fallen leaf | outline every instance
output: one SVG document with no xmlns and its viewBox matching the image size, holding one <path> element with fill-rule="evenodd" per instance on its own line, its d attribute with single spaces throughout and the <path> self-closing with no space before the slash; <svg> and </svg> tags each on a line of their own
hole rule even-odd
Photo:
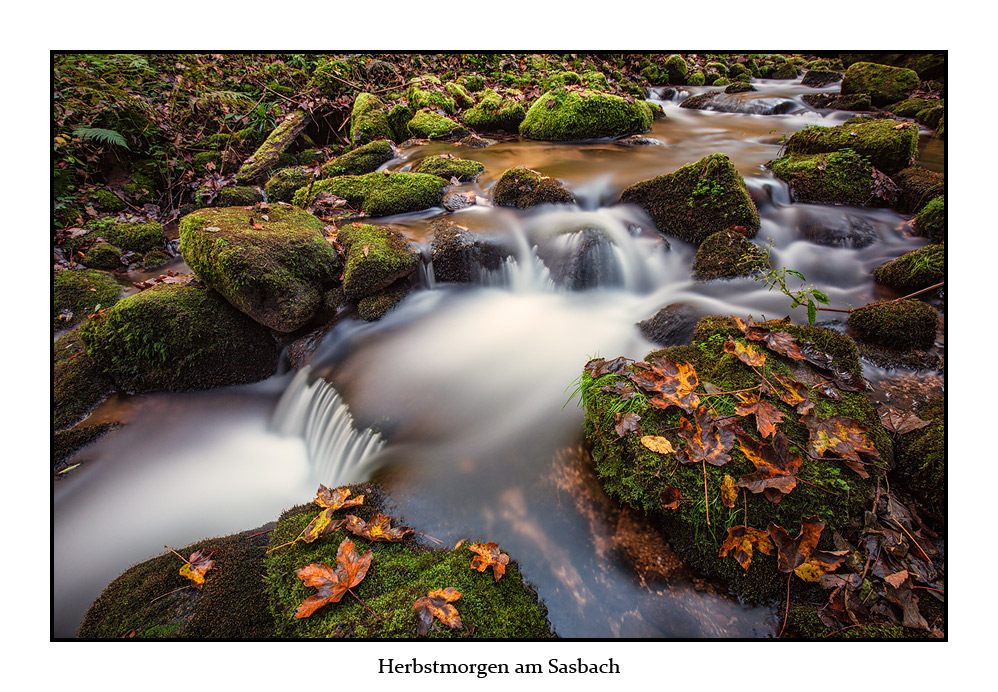
<svg viewBox="0 0 998 692">
<path fill-rule="evenodd" d="M 631 412 L 623 414 L 617 413 L 615 417 L 615 429 L 619 437 L 623 437 L 629 433 L 641 434 L 642 430 L 640 424 L 641 416 L 636 413 Z"/>
<path fill-rule="evenodd" d="M 434 617 L 438 619 L 445 625 L 452 629 L 463 627 L 457 608 L 451 604 L 460 598 L 462 594 L 451 586 L 444 589 L 439 589 L 432 591 L 416 600 L 414 606 L 417 622 L 417 634 L 424 637 L 430 630 Z"/>
<path fill-rule="evenodd" d="M 884 577 L 884 581 L 886 582 L 896 589 L 900 588 L 903 583 L 909 578 L 909 574 L 907 570 L 903 570 L 896 573 Z"/>
<path fill-rule="evenodd" d="M 773 393 L 785 403 L 796 407 L 797 413 L 804 414 L 813 408 L 814 404 L 810 399 L 810 395 L 808 387 L 794 378 L 776 373 L 771 373 L 768 378 L 773 387 Z"/>
<path fill-rule="evenodd" d="M 486 544 L 478 543 L 470 544 L 467 548 L 476 554 L 471 563 L 471 567 L 481 572 L 490 567 L 492 568 L 495 581 L 497 581 L 504 575 L 506 566 L 509 562 L 509 556 L 501 552 L 497 544 L 492 541 Z"/>
<path fill-rule="evenodd" d="M 346 529 L 350 532 L 374 542 L 399 542 L 414 533 L 413 528 L 402 526 L 392 527 L 390 517 L 376 511 L 368 522 L 353 515 L 346 515 Z"/>
<path fill-rule="evenodd" d="M 736 325 L 749 340 L 758 341 L 764 343 L 768 349 L 795 360 L 804 360 L 805 358 L 798 345 L 795 337 L 781 330 L 770 330 L 758 325 L 750 315 L 745 321 L 736 316 L 730 316 Z"/>
<path fill-rule="evenodd" d="M 654 356 L 649 363 L 649 368 L 632 372 L 628 375 L 633 383 L 652 396 L 648 399 L 652 406 L 661 409 L 677 406 L 686 412 L 691 413 L 698 407 L 700 402 L 695 390 L 699 383 L 695 367 L 688 363 L 677 363 L 664 356 Z"/>
<path fill-rule="evenodd" d="M 595 380 L 607 374 L 618 374 L 623 371 L 626 366 L 634 362 L 633 360 L 621 356 L 610 361 L 600 358 L 591 359 L 584 367 L 584 371 L 588 373 L 591 379 Z"/>
<path fill-rule="evenodd" d="M 666 485 L 660 494 L 660 501 L 663 509 L 677 509 L 680 503 L 681 495 L 680 490 L 670 485 Z"/>
<path fill-rule="evenodd" d="M 618 395 L 621 401 L 626 401 L 634 397 L 636 393 L 631 385 L 626 381 L 622 380 L 618 380 L 611 386 L 605 386 L 601 388 L 601 391 Z"/>
<path fill-rule="evenodd" d="M 205 583 L 205 572 L 215 569 L 213 557 L 216 551 L 208 552 L 198 550 L 191 554 L 188 562 L 179 570 L 179 574 L 187 578 L 194 583 L 198 589 Z"/>
<path fill-rule="evenodd" d="M 881 422 L 888 431 L 898 434 L 903 435 L 930 425 L 931 421 L 923 420 L 913 413 L 903 413 L 887 405 L 883 405 L 878 410 Z"/>
<path fill-rule="evenodd" d="M 771 403 L 761 399 L 757 392 L 737 393 L 739 401 L 736 405 L 735 414 L 739 416 L 755 415 L 757 431 L 764 437 L 770 437 L 777 429 L 776 425 L 783 420 L 783 413 Z"/>
<path fill-rule="evenodd" d="M 769 535 L 766 531 L 742 525 L 728 528 L 728 534 L 719 552 L 719 557 L 727 556 L 733 549 L 734 553 L 732 556 L 745 570 L 749 569 L 755 548 L 765 555 L 771 555 L 774 547 Z"/>
<path fill-rule="evenodd" d="M 368 257 L 369 253 L 370 245 L 366 244 L 362 246 L 362 253 L 364 257 Z"/>
<path fill-rule="evenodd" d="M 863 478 L 868 478 L 869 474 L 865 471 L 860 454 L 865 454 L 880 459 L 879 453 L 866 436 L 864 428 L 856 421 L 844 416 L 835 416 L 819 421 L 812 414 L 801 419 L 809 430 L 809 452 L 817 457 L 822 456 L 824 452 L 830 450 L 842 457 L 845 465 Z"/>
<path fill-rule="evenodd" d="M 334 532 L 346 524 L 347 519 L 341 519 L 334 521 L 332 515 L 333 509 L 327 508 L 318 514 L 306 527 L 302 535 L 294 541 L 301 540 L 307 543 L 310 543 L 323 536 Z"/>
<path fill-rule="evenodd" d="M 727 340 L 723 346 L 724 351 L 736 356 L 739 360 L 748 365 L 754 367 L 762 367 L 765 363 L 765 356 L 750 345 L 735 341 Z"/>
<path fill-rule="evenodd" d="M 804 581 L 818 582 L 825 573 L 833 571 L 841 565 L 849 551 L 823 551 L 816 548 L 825 525 L 816 515 L 802 519 L 800 534 L 792 540 L 783 528 L 773 523 L 768 526 L 769 535 L 778 549 L 778 569 L 785 573 L 793 572 Z"/>
<path fill-rule="evenodd" d="M 801 456 L 791 454 L 787 440 L 781 431 L 777 431 L 771 445 L 746 436 L 738 435 L 739 445 L 743 453 L 756 468 L 756 472 L 740 477 L 737 484 L 755 494 L 761 493 L 773 503 L 779 503 L 783 497 L 794 489 L 797 483 L 796 476 L 800 469 L 802 462 Z"/>
<path fill-rule="evenodd" d="M 344 538 L 338 549 L 335 569 L 323 563 L 311 564 L 296 571 L 296 575 L 309 587 L 317 588 L 317 593 L 309 597 L 296 609 L 295 618 L 307 618 L 319 608 L 329 603 L 338 602 L 349 589 L 357 585 L 365 578 L 373 557 L 373 551 L 368 551 L 362 555 L 358 554 L 352 541 Z"/>
<path fill-rule="evenodd" d="M 722 481 L 720 494 L 722 502 L 727 508 L 733 508 L 737 499 L 739 492 L 737 484 L 732 476 L 725 474 Z"/>
<path fill-rule="evenodd" d="M 665 454 L 674 453 L 674 448 L 667 438 L 660 436 L 645 435 L 640 440 L 641 444 L 648 449 L 659 454 Z"/>
<path fill-rule="evenodd" d="M 734 439 L 734 431 L 727 425 L 717 426 L 717 420 L 706 407 L 700 406 L 697 411 L 695 420 L 691 421 L 687 418 L 681 418 L 679 436 L 687 442 L 686 446 L 675 451 L 676 458 L 683 464 L 689 464 L 705 462 L 715 466 L 721 466 L 730 461 L 730 452 Z"/>
<path fill-rule="evenodd" d="M 315 502 L 322 507 L 334 510 L 346 507 L 350 507 L 362 505 L 365 497 L 364 495 L 357 495 L 351 498 L 347 499 L 352 492 L 347 488 L 343 487 L 331 490 L 320 483 L 316 497 Z"/>
</svg>

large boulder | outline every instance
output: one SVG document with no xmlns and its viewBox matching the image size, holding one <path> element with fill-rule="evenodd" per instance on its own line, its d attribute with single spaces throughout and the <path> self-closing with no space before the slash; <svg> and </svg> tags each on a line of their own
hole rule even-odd
<svg viewBox="0 0 998 692">
<path fill-rule="evenodd" d="M 433 236 L 430 244 L 434 278 L 438 282 L 469 283 L 478 283 L 483 270 L 497 270 L 510 252 L 502 247 L 475 234 L 466 228 L 445 219 L 438 219 L 431 224 Z"/>
<path fill-rule="evenodd" d="M 575 202 L 575 197 L 559 180 L 542 175 L 536 171 L 522 167 L 516 167 L 505 171 L 497 182 L 492 191 L 493 203 L 498 206 L 517 207 L 523 209 L 544 203 L 563 204 L 571 204 Z"/>
<path fill-rule="evenodd" d="M 379 138 L 393 139 L 394 131 L 388 117 L 389 110 L 379 97 L 373 94 L 363 92 L 356 96 L 350 118 L 350 141 L 357 145 L 365 144 Z"/>
<path fill-rule="evenodd" d="M 877 346 L 899 350 L 917 349 L 924 350 L 929 349 L 935 343 L 939 313 L 930 305 L 921 301 L 908 299 L 904 300 L 875 303 L 849 313 L 848 324 L 851 332 L 856 335 L 857 340 Z"/>
<path fill-rule="evenodd" d="M 419 254 L 404 235 L 397 231 L 368 224 L 357 223 L 345 226 L 339 231 L 338 239 L 344 246 L 346 253 L 346 263 L 343 275 L 343 288 L 348 298 L 358 301 L 366 297 L 372 296 L 416 272 L 419 265 Z"/>
<path fill-rule="evenodd" d="M 840 89 L 842 94 L 854 94 L 859 93 L 868 94 L 874 106 L 883 106 L 903 100 L 919 86 L 919 75 L 913 70 L 868 62 L 858 62 L 849 66 L 844 75 Z"/>
<path fill-rule="evenodd" d="M 522 136 L 534 139 L 555 141 L 581 140 L 618 137 L 650 131 L 654 115 L 651 105 L 644 101 L 574 86 L 557 88 L 543 94 L 531 105 L 519 127 L 519 132 Z"/>
<path fill-rule="evenodd" d="M 424 109 L 418 110 L 407 124 L 407 129 L 412 137 L 427 139 L 444 139 L 461 138 L 470 133 L 467 128 L 451 118 L 441 114 L 434 110 Z"/>
<path fill-rule="evenodd" d="M 257 381 L 274 374 L 277 365 L 278 349 L 268 329 L 235 309 L 218 292 L 192 285 L 160 283 L 120 301 L 111 309 L 91 319 L 78 331 L 91 359 L 120 389 L 137 392 L 199 390 Z"/>
<path fill-rule="evenodd" d="M 478 104 L 464 112 L 461 117 L 464 123 L 476 130 L 482 132 L 491 132 L 502 130 L 511 133 L 517 133 L 520 124 L 524 119 L 526 114 L 522 105 L 514 99 L 509 97 L 503 97 L 492 88 L 484 92 Z"/>
<path fill-rule="evenodd" d="M 866 204 L 872 200 L 872 168 L 866 160 L 854 151 L 844 150 L 819 154 L 789 154 L 765 164 L 775 175 L 789 184 L 795 200 L 802 202 L 825 203 L 838 203 L 858 206 Z"/>
<path fill-rule="evenodd" d="M 235 307 L 261 324 L 281 332 L 291 332 L 307 324 L 323 306 L 323 293 L 336 283 L 342 266 L 341 258 L 323 234 L 324 223 L 309 213 L 286 204 L 276 204 L 265 208 L 248 209 L 244 207 L 203 209 L 183 217 L 180 224 L 180 249 L 186 263 L 207 285 L 220 293 Z"/>
<path fill-rule="evenodd" d="M 425 157 L 418 162 L 411 168 L 412 172 L 434 175 L 448 181 L 454 178 L 461 182 L 474 182 L 485 171 L 485 166 L 480 162 L 472 160 L 458 158 L 448 154 Z"/>
<path fill-rule="evenodd" d="M 917 153 L 918 127 L 911 123 L 876 118 L 856 117 L 836 127 L 807 127 L 793 134 L 787 141 L 785 148 L 787 154 L 815 154 L 850 149 L 867 158 L 874 167 L 887 174 L 891 175 L 909 166 Z"/>
<path fill-rule="evenodd" d="M 673 172 L 631 185 L 622 192 L 621 202 L 638 204 L 650 215 L 660 231 L 698 245 L 711 234 L 737 226 L 743 227 L 746 237 L 753 237 L 760 228 L 759 214 L 743 180 L 725 154 L 713 154 Z"/>
<path fill-rule="evenodd" d="M 327 192 L 345 199 L 353 207 L 359 209 L 369 216 L 377 217 L 418 211 L 436 206 L 441 203 L 448 182 L 434 175 L 403 172 L 394 173 L 374 172 L 363 175 L 345 175 L 321 180 L 312 185 L 310 194 L 307 186 L 298 190 L 293 197 L 294 205 L 301 207 L 308 206 L 320 192 Z"/>
<path fill-rule="evenodd" d="M 53 327 L 58 329 L 78 324 L 91 314 L 110 307 L 119 300 L 123 287 L 109 273 L 95 269 L 69 269 L 56 272 L 53 278 Z"/>
<path fill-rule="evenodd" d="M 741 234 L 734 231 L 726 230 L 709 235 L 698 247 L 693 266 L 693 278 L 703 281 L 717 279 L 727 279 L 753 275 L 765 267 L 768 255 L 763 249 L 755 245 Z"/>
</svg>

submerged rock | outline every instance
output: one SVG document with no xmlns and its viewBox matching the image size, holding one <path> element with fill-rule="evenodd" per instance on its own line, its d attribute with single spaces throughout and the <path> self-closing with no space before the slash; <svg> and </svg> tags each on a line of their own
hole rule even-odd
<svg viewBox="0 0 998 692">
<path fill-rule="evenodd" d="M 828 70 L 812 69 L 808 69 L 801 81 L 803 86 L 818 88 L 841 81 L 843 74 Z"/>
<path fill-rule="evenodd" d="M 684 166 L 672 173 L 634 184 L 624 190 L 621 195 L 621 202 L 638 204 L 652 217 L 659 231 L 698 245 L 710 235 L 734 226 L 744 227 L 747 237 L 754 237 L 760 226 L 758 212 L 748 192 L 744 181 L 726 155 L 714 154 Z"/>
<path fill-rule="evenodd" d="M 866 247 L 874 243 L 878 238 L 876 228 L 863 217 L 853 214 L 845 214 L 832 217 L 825 214 L 820 214 L 813 216 L 808 216 L 801 222 L 800 231 L 802 237 L 816 244 L 831 247 L 846 247 L 859 248 Z"/>
<path fill-rule="evenodd" d="M 868 62 L 858 62 L 849 66 L 844 75 L 840 89 L 843 95 L 860 93 L 869 94 L 873 106 L 883 106 L 900 101 L 906 97 L 919 86 L 919 75 L 913 70 Z"/>
<path fill-rule="evenodd" d="M 645 101 L 580 87 L 559 87 L 543 94 L 531 105 L 519 127 L 519 132 L 522 136 L 534 139 L 553 141 L 583 140 L 625 136 L 650 131 L 654 115 L 653 108 Z"/>
<path fill-rule="evenodd" d="M 575 197 L 564 185 L 561 181 L 544 176 L 533 170 L 521 167 L 506 169 L 492 190 L 493 202 L 498 206 L 517 207 L 523 209 L 544 203 L 565 204 L 575 204 Z"/>
<path fill-rule="evenodd" d="M 466 136 L 459 141 L 459 144 L 474 148 L 486 148 L 497 143 L 497 141 L 492 139 L 482 137 L 474 133 L 473 133 Z"/>
<path fill-rule="evenodd" d="M 235 307 L 261 324 L 281 332 L 291 332 L 310 322 L 323 305 L 322 293 L 337 282 L 342 264 L 340 257 L 323 235 L 323 222 L 307 212 L 285 204 L 275 204 L 266 209 L 250 210 L 240 207 L 201 210 L 183 217 L 180 224 L 180 250 L 186 263 L 207 285 L 220 293 Z"/>
<path fill-rule="evenodd" d="M 434 222 L 431 226 L 433 237 L 430 244 L 434 277 L 437 282 L 478 283 L 483 270 L 496 270 L 511 253 L 506 249 L 482 237 L 455 223 L 442 219 Z"/>
</svg>

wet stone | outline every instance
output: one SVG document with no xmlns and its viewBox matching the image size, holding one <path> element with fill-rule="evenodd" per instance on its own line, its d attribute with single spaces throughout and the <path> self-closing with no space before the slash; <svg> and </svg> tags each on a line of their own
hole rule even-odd
<svg viewBox="0 0 998 692">
<path fill-rule="evenodd" d="M 878 234 L 873 224 L 859 216 L 845 214 L 841 216 L 833 217 L 812 218 L 803 223 L 799 229 L 802 237 L 816 244 L 829 247 L 838 247 L 861 248 L 869 246 L 877 240 Z"/>
<path fill-rule="evenodd" d="M 692 306 L 684 304 L 671 304 L 661 309 L 652 317 L 636 324 L 646 339 L 663 346 L 669 346 L 687 344 L 691 342 L 697 320 L 697 316 Z"/>
</svg>

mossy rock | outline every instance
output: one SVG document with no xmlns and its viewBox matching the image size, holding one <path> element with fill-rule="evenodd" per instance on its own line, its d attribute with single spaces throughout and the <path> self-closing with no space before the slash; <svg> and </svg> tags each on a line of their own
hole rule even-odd
<svg viewBox="0 0 998 692">
<path fill-rule="evenodd" d="M 118 223 L 107 227 L 101 230 L 101 235 L 116 246 L 125 251 L 132 251 L 138 253 L 143 253 L 156 249 L 161 249 L 165 240 L 162 224 L 152 221 L 139 223 Z"/>
<path fill-rule="evenodd" d="M 110 271 L 121 267 L 121 260 L 122 250 L 106 242 L 97 242 L 90 247 L 85 254 L 82 260 L 83 265 L 94 269 Z"/>
<path fill-rule="evenodd" d="M 821 154 L 790 154 L 766 163 L 776 176 L 788 183 L 796 200 L 802 202 L 825 203 L 837 203 L 859 206 L 869 203 L 872 198 L 872 168 L 868 161 L 851 149 Z"/>
<path fill-rule="evenodd" d="M 864 94 L 858 94 L 844 95 L 837 93 L 826 93 L 824 94 L 803 94 L 802 99 L 805 103 L 814 108 L 824 108 L 840 110 L 859 111 L 869 111 L 873 109 L 868 95 Z"/>
<path fill-rule="evenodd" d="M 727 536 L 726 527 L 744 524 L 746 511 L 750 526 L 765 531 L 771 521 L 796 536 L 802 517 L 817 515 L 826 525 L 818 547 L 833 550 L 832 535 L 861 517 L 871 484 L 833 458 L 813 458 L 799 451 L 807 448 L 810 433 L 795 410 L 772 395 L 766 397 L 784 416 L 776 427 L 789 440 L 791 452 L 803 458 L 796 487 L 775 504 L 762 495 L 743 491 L 730 510 L 720 500 L 720 490 L 725 474 L 735 479 L 757 471 L 736 442 L 732 447 L 730 461 L 723 466 L 678 464 L 673 454 L 654 453 L 640 442 L 642 436 L 664 436 L 678 449 L 682 443 L 676 432 L 681 417 L 690 417 L 678 408 L 656 409 L 640 390 L 625 402 L 611 389 L 615 383 L 628 381 L 624 374 L 606 374 L 594 380 L 584 369 L 579 387 L 585 414 L 584 427 L 602 487 L 612 497 L 660 522 L 684 563 L 706 577 L 724 581 L 735 595 L 752 603 L 784 597 L 787 579 L 777 568 L 776 555 L 755 554 L 747 571 L 730 556 L 719 557 L 720 548 Z M 725 393 L 757 386 L 759 374 L 723 348 L 727 341 L 748 344 L 730 317 L 710 316 L 698 321 L 691 344 L 651 352 L 645 360 L 661 354 L 676 362 L 691 364 L 697 371 L 701 393 L 707 381 Z M 882 459 L 891 459 L 891 443 L 873 407 L 862 392 L 838 391 L 837 401 L 808 386 L 814 409 L 808 414 L 820 420 L 842 415 L 859 422 Z M 796 327 L 785 321 L 762 322 L 763 329 L 782 331 L 830 355 L 834 366 L 856 378 L 862 373 L 855 344 L 846 336 L 817 327 Z M 827 379 L 807 363 L 782 357 L 757 345 L 766 355 L 765 371 L 819 384 Z M 641 434 L 618 435 L 615 426 L 617 414 L 635 413 L 640 416 Z M 720 416 L 733 415 L 737 403 L 732 394 L 710 397 L 711 406 Z M 684 500 L 676 510 L 663 508 L 661 496 L 667 485 L 679 490 Z M 743 426 L 754 439 L 757 430 L 750 418 Z M 825 598 L 817 587 L 812 587 L 817 598 Z M 709 522 L 705 505 L 705 494 L 709 501 Z"/>
<path fill-rule="evenodd" d="M 477 283 L 482 269 L 494 270 L 499 268 L 509 252 L 497 245 L 446 219 L 439 219 L 430 224 L 433 235 L 430 245 L 435 280 L 439 282 L 470 283 Z"/>
<path fill-rule="evenodd" d="M 942 105 L 935 105 L 919 111 L 915 117 L 915 121 L 931 129 L 938 129 L 940 123 L 945 114 L 945 107 Z"/>
<path fill-rule="evenodd" d="M 747 82 L 736 82 L 729 85 L 724 89 L 724 93 L 728 94 L 743 93 L 757 91 L 756 88 Z"/>
<path fill-rule="evenodd" d="M 936 397 L 917 406 L 915 414 L 923 420 L 931 421 L 929 426 L 904 435 L 899 446 L 894 473 L 916 499 L 937 516 L 945 517 L 947 491 L 946 482 L 946 410 L 945 397 Z"/>
<path fill-rule="evenodd" d="M 945 205 L 945 195 L 939 195 L 928 202 L 919 212 L 915 218 L 914 223 L 915 230 L 920 236 L 928 238 L 934 243 L 944 243 L 947 235 Z"/>
<path fill-rule="evenodd" d="M 800 69 L 794 64 L 790 62 L 785 62 L 778 67 L 772 74 L 770 78 L 778 80 L 787 80 L 796 79 L 800 74 Z"/>
<path fill-rule="evenodd" d="M 379 139 L 365 144 L 326 163 L 322 167 L 322 176 L 328 178 L 344 175 L 360 175 L 375 171 L 382 165 L 393 159 L 397 153 L 393 144 L 389 139 Z"/>
<path fill-rule="evenodd" d="M 216 151 L 208 151 L 195 154 L 192 158 L 192 164 L 196 173 L 202 176 L 209 167 L 209 163 L 213 167 L 209 170 L 220 171 L 225 171 L 224 160 L 222 152 Z"/>
<path fill-rule="evenodd" d="M 273 375 L 277 365 L 278 349 L 268 330 L 231 306 L 221 295 L 207 288 L 178 284 L 159 284 L 120 301 L 111 309 L 93 318 L 80 329 L 80 336 L 95 364 L 106 373 L 120 389 L 137 392 L 162 390 L 173 391 L 205 389 L 257 381 Z"/>
<path fill-rule="evenodd" d="M 364 92 L 357 95 L 351 114 L 349 127 L 350 139 L 355 145 L 361 145 L 380 138 L 387 139 L 392 139 L 395 134 L 388 116 L 388 109 L 382 100 L 374 94 Z"/>
<path fill-rule="evenodd" d="M 524 120 L 526 113 L 522 105 L 514 99 L 508 97 L 504 98 L 492 88 L 484 92 L 478 104 L 463 113 L 461 119 L 468 125 L 477 131 L 486 132 L 492 132 L 500 130 L 512 133 L 517 133 L 521 122 Z"/>
<path fill-rule="evenodd" d="M 68 430 L 60 430 L 53 435 L 52 442 L 52 456 L 51 460 L 53 471 L 58 471 L 67 466 L 64 462 L 79 451 L 92 444 L 112 429 L 118 426 L 114 423 L 98 423 L 98 424 L 78 426 Z"/>
<path fill-rule="evenodd" d="M 475 74 L 467 74 L 458 78 L 457 83 L 462 85 L 469 91 L 475 93 L 482 91 L 485 86 L 485 80 L 481 75 Z"/>
<path fill-rule="evenodd" d="M 498 206 L 515 207 L 524 209 L 541 204 L 573 204 L 576 198 L 559 180 L 544 176 L 536 171 L 520 167 L 505 170 L 492 190 L 493 203 Z"/>
<path fill-rule="evenodd" d="M 844 74 L 840 90 L 842 94 L 864 93 L 869 95 L 874 106 L 881 107 L 901 101 L 919 86 L 919 76 L 915 71 L 871 62 L 858 62 L 850 65 Z"/>
<path fill-rule="evenodd" d="M 932 199 L 944 193 L 945 189 L 945 177 L 943 173 L 933 171 L 917 166 L 912 166 L 901 171 L 893 178 L 900 188 L 900 193 L 896 209 L 904 213 L 917 213 Z"/>
<path fill-rule="evenodd" d="M 379 171 L 363 175 L 345 175 L 318 181 L 312 187 L 311 195 L 306 195 L 309 189 L 305 186 L 296 192 L 293 199 L 295 205 L 301 207 L 309 205 L 320 192 L 327 192 L 345 199 L 352 207 L 361 209 L 367 215 L 377 217 L 418 211 L 440 205 L 448 182 L 436 176 L 419 173 L 400 172 L 387 174 Z"/>
<path fill-rule="evenodd" d="M 485 169 L 485 165 L 477 161 L 457 158 L 450 155 L 434 155 L 423 159 L 413 166 L 412 172 L 434 175 L 449 182 L 454 177 L 460 182 L 474 182 Z"/>
<path fill-rule="evenodd" d="M 698 280 L 726 279 L 752 275 L 766 266 L 767 252 L 752 243 L 739 233 L 725 230 L 708 236 L 698 248 L 693 266 L 693 277 Z"/>
<path fill-rule="evenodd" d="M 89 608 L 81 624 L 78 636 L 82 639 L 118 639 L 128 636 L 138 638 L 217 639 L 259 639 L 271 637 L 274 632 L 274 622 L 267 605 L 267 596 L 264 590 L 264 551 L 270 537 L 265 527 L 223 537 L 206 539 L 178 549 L 179 554 L 187 556 L 198 550 L 213 552 L 214 568 L 206 573 L 201 589 L 189 588 L 192 582 L 178 573 L 183 564 L 177 556 L 169 552 L 131 567 L 109 584 Z"/>
<path fill-rule="evenodd" d="M 686 77 L 689 71 L 689 66 L 685 59 L 681 56 L 677 54 L 671 54 L 665 61 L 663 65 L 664 70 L 668 75 L 669 83 L 675 85 L 681 85 L 686 83 Z"/>
<path fill-rule="evenodd" d="M 463 109 L 470 108 L 475 105 L 475 100 L 462 85 L 452 82 L 447 82 L 444 86 L 446 91 L 452 96 L 458 108 Z"/>
<path fill-rule="evenodd" d="M 407 124 L 407 129 L 411 136 L 426 139 L 444 139 L 459 138 L 469 134 L 469 130 L 453 119 L 428 109 L 422 109 L 417 112 Z"/>
<path fill-rule="evenodd" d="M 838 82 L 842 79 L 843 75 L 837 72 L 823 69 L 809 69 L 802 79 L 802 85 L 814 88 L 819 88 Z"/>
<path fill-rule="evenodd" d="M 857 340 L 888 348 L 902 350 L 915 348 L 924 350 L 929 348 L 935 343 L 939 313 L 931 306 L 918 300 L 901 300 L 873 304 L 850 313 L 848 323 L 850 330 L 857 335 Z"/>
<path fill-rule="evenodd" d="M 815 154 L 850 149 L 867 158 L 874 167 L 887 174 L 891 175 L 909 166 L 917 153 L 918 127 L 910 123 L 901 123 L 888 119 L 858 117 L 847 121 L 843 125 L 832 127 L 807 127 L 793 134 L 786 143 L 786 152 L 790 154 Z"/>
<path fill-rule="evenodd" d="M 791 600 L 788 610 L 783 639 L 808 639 L 832 642 L 844 640 L 898 640 L 924 637 L 924 633 L 917 632 L 889 622 L 873 622 L 856 627 L 847 627 L 837 630 L 830 629 L 823 624 L 818 615 L 818 606 L 806 603 L 796 603 Z"/>
<path fill-rule="evenodd" d="M 700 70 L 695 71 L 687 77 L 687 84 L 694 86 L 704 86 L 706 79 L 704 73 Z"/>
<path fill-rule="evenodd" d="M 56 271 L 53 278 L 53 324 L 55 328 L 65 328 L 79 323 L 89 315 L 100 309 L 109 308 L 119 300 L 123 287 L 108 273 L 95 269 L 69 270 Z M 61 319 L 60 315 L 64 309 L 73 314 L 70 319 Z"/>
<path fill-rule="evenodd" d="M 246 206 L 250 206 L 262 200 L 262 196 L 257 188 L 250 186 L 225 186 L 219 190 L 215 206 L 223 207 Z"/>
<path fill-rule="evenodd" d="M 587 89 L 567 88 L 562 87 L 544 93 L 531 105 L 519 127 L 519 133 L 527 138 L 551 141 L 569 141 L 620 137 L 649 131 L 654 117 L 651 105 L 642 100 L 628 99 L 614 94 Z"/>
<path fill-rule="evenodd" d="M 321 308 L 323 292 L 337 281 L 343 264 L 339 255 L 324 236 L 322 222 L 307 212 L 285 204 L 276 204 L 266 212 L 237 207 L 200 210 L 182 218 L 180 225 L 180 251 L 186 263 L 209 287 L 219 292 L 236 308 L 261 324 L 281 332 L 291 332 L 307 324 Z M 251 218 L 263 229 L 255 229 Z"/>
<path fill-rule="evenodd" d="M 278 637 L 305 638 L 412 639 L 418 638 L 414 602 L 431 591 L 451 587 L 462 594 L 453 604 L 462 620 L 462 628 L 450 629 L 435 620 L 426 639 L 539 639 L 553 637 L 545 609 L 525 582 L 515 559 L 510 561 L 503 577 L 496 582 L 490 570 L 479 572 L 470 567 L 472 554 L 465 545 L 452 550 L 426 547 L 410 537 L 400 542 L 372 542 L 341 531 L 318 540 L 273 551 L 267 555 L 265 584 Z M 298 606 L 316 592 L 295 575 L 297 569 L 311 563 L 335 565 L 338 547 L 346 539 L 353 541 L 359 553 L 373 552 L 366 578 L 352 590 L 360 600 L 348 597 L 319 609 L 306 619 L 293 617 Z M 293 540 L 321 509 L 316 504 L 297 505 L 281 515 L 270 542 L 275 545 Z M 354 489 L 365 494 L 365 503 L 349 511 L 367 521 L 379 507 L 378 488 L 364 483 Z"/>
<path fill-rule="evenodd" d="M 940 100 L 920 98 L 909 98 L 887 106 L 883 110 L 902 117 L 914 118 L 920 111 L 933 107 L 940 104 Z"/>
<path fill-rule="evenodd" d="M 274 172 L 266 183 L 265 188 L 268 200 L 272 202 L 291 202 L 295 191 L 306 185 L 314 178 L 310 169 L 303 166 L 297 166 L 280 169 Z"/>
<path fill-rule="evenodd" d="M 347 61 L 336 58 L 320 58 L 306 89 L 308 92 L 315 88 L 326 98 L 333 98 L 351 91 L 350 83 L 352 82 L 352 67 Z"/>
<path fill-rule="evenodd" d="M 161 250 L 153 250 L 143 256 L 143 267 L 147 270 L 159 267 L 167 263 L 172 258 L 169 254 Z"/>
<path fill-rule="evenodd" d="M 448 94 L 442 87 L 439 78 L 427 75 L 423 76 L 411 79 L 407 92 L 407 97 L 410 107 L 417 111 L 421 109 L 440 109 L 449 114 L 456 114 L 457 106 L 453 97 Z"/>
<path fill-rule="evenodd" d="M 406 278 L 372 295 L 364 297 L 357 302 L 357 313 L 364 320 L 370 322 L 379 320 L 405 298 L 411 290 L 411 284 Z"/>
<path fill-rule="evenodd" d="M 404 235 L 397 231 L 368 224 L 343 226 L 337 237 L 346 250 L 346 262 L 342 284 L 347 297 L 356 300 L 373 295 L 417 271 L 419 263 L 419 254 Z"/>
<path fill-rule="evenodd" d="M 75 425 L 87 417 L 94 407 L 104 400 L 114 389 L 113 383 L 103 373 L 90 358 L 77 330 L 61 337 L 54 342 L 53 351 L 53 376 L 52 399 L 53 426 L 55 430 L 61 430 Z"/>
<path fill-rule="evenodd" d="M 408 125 L 415 112 L 407 105 L 403 104 L 397 104 L 389 110 L 387 117 L 392 131 L 392 140 L 397 143 L 401 143 L 410 137 Z"/>
<path fill-rule="evenodd" d="M 873 275 L 876 282 L 896 289 L 905 293 L 911 293 L 936 284 L 945 279 L 945 246 L 941 244 L 934 244 L 907 253 L 874 269 Z"/>
<path fill-rule="evenodd" d="M 621 202 L 638 204 L 651 216 L 659 231 L 698 245 L 710 235 L 734 226 L 744 227 L 747 237 L 753 237 L 761 227 L 758 212 L 748 192 L 746 184 L 725 154 L 713 154 L 673 172 L 631 185 L 622 192 Z"/>
<path fill-rule="evenodd" d="M 117 213 L 123 211 L 126 207 L 125 202 L 112 191 L 105 188 L 98 188 L 92 192 L 97 201 L 98 207 L 103 211 L 110 213 Z"/>
</svg>

